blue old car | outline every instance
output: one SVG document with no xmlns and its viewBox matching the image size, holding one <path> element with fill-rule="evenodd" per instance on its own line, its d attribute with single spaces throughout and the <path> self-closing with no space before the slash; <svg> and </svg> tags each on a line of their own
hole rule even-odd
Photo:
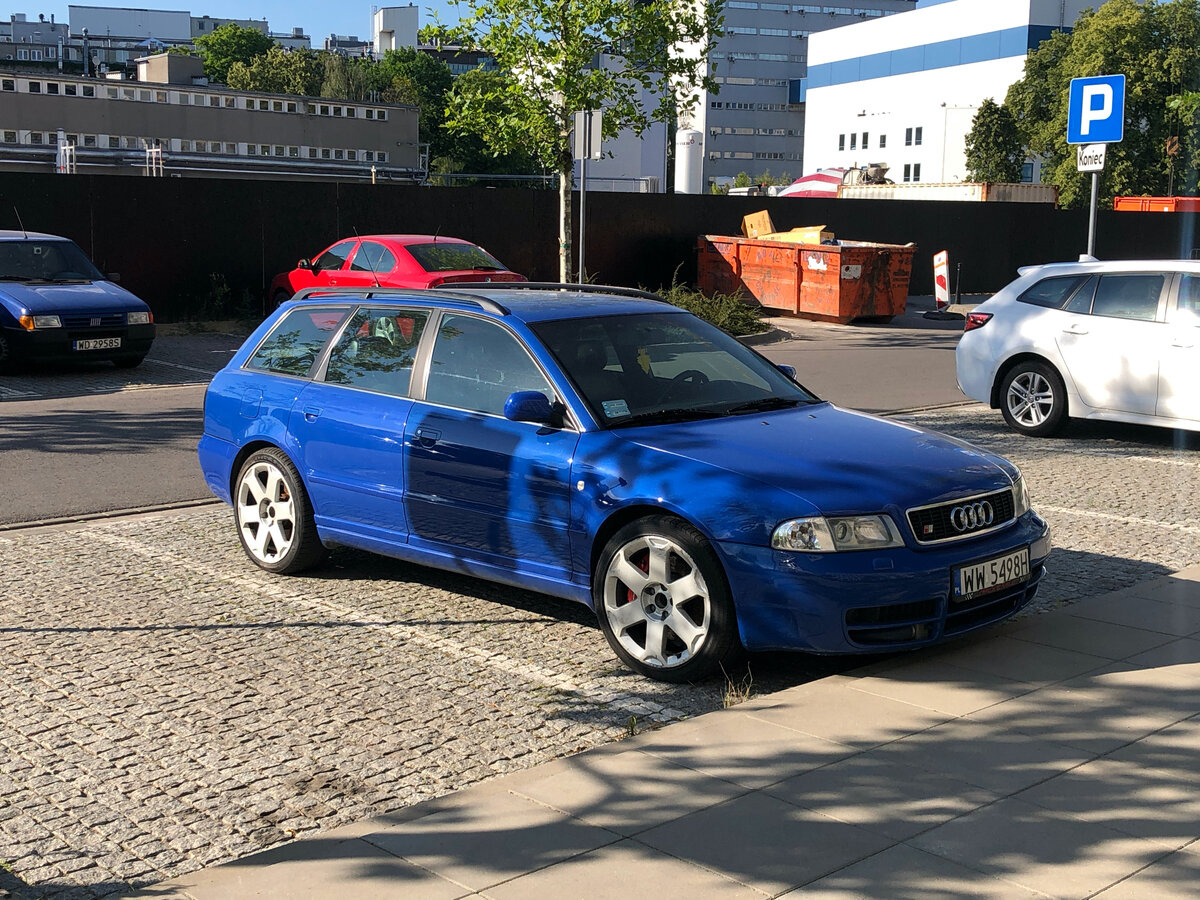
<svg viewBox="0 0 1200 900">
<path fill-rule="evenodd" d="M 479 285 L 441 291 L 379 290 L 302 292 L 267 318 L 208 387 L 199 460 L 211 491 L 234 507 L 237 532 L 251 561 L 270 572 L 293 573 L 315 565 L 332 546 L 355 547 L 567 598 L 592 606 L 615 653 L 634 671 L 669 682 L 702 678 L 744 648 L 846 653 L 915 648 L 1007 618 L 1033 599 L 1050 549 L 1048 525 L 1032 510 L 1021 474 L 1009 461 L 951 437 L 835 406 L 799 386 L 793 376 L 713 326 L 647 293 L 591 286 Z"/>
<path fill-rule="evenodd" d="M 152 314 L 147 304 L 100 272 L 75 243 L 63 237 L 24 231 L 0 231 L 0 369 L 15 363 L 38 360 L 53 361 L 111 360 L 118 368 L 139 366 L 148 352 L 156 333 Z"/>
</svg>

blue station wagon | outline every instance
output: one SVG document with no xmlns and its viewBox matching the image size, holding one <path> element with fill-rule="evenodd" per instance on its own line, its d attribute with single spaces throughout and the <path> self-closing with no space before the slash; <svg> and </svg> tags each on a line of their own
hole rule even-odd
<svg viewBox="0 0 1200 900">
<path fill-rule="evenodd" d="M 147 304 L 100 272 L 76 243 L 58 236 L 22 231 L 0 231 L 0 369 L 25 361 L 83 361 L 110 360 L 120 368 L 137 367 L 148 353 L 156 333 L 151 310 Z"/>
<path fill-rule="evenodd" d="M 640 674 L 676 682 L 703 678 L 742 650 L 786 649 L 836 654 L 921 647 L 1009 617 L 1033 599 L 1050 549 L 1049 527 L 1032 509 L 1020 471 L 1002 457 L 941 434 L 834 406 L 801 387 L 788 367 L 778 367 L 715 327 L 649 294 L 616 288 L 518 283 L 428 291 L 397 289 L 303 291 L 267 318 L 208 387 L 199 460 L 211 491 L 234 507 L 236 530 L 251 561 L 272 573 L 295 573 L 319 563 L 327 548 L 346 545 L 589 604 L 617 657 Z"/>
</svg>

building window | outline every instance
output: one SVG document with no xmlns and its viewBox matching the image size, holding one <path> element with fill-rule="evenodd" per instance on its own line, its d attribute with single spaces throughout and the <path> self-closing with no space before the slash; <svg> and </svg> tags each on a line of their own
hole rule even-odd
<svg viewBox="0 0 1200 900">
<path fill-rule="evenodd" d="M 24 48 L 18 48 L 17 53 L 17 59 L 20 61 L 27 61 L 29 58 L 29 53 L 28 49 Z"/>
<path fill-rule="evenodd" d="M 1033 183 L 1033 162 L 1026 162 L 1022 164 L 1020 180 L 1023 183 Z"/>
<path fill-rule="evenodd" d="M 903 182 L 907 183 L 911 181 L 911 164 L 905 164 L 903 171 Z"/>
<path fill-rule="evenodd" d="M 225 108 L 236 108 L 237 102 L 237 98 L 233 97 L 224 97 L 224 104 Z"/>
<path fill-rule="evenodd" d="M 46 84 L 46 93 L 52 95 L 58 95 L 60 90 L 60 84 L 51 82 Z"/>
<path fill-rule="evenodd" d="M 915 182 L 919 182 L 921 179 L 921 163 L 913 164 L 913 175 L 912 180 Z"/>
<path fill-rule="evenodd" d="M 885 149 L 887 145 L 887 139 L 885 134 L 880 134 L 878 138 L 878 145 L 879 149 Z"/>
<path fill-rule="evenodd" d="M 334 149 L 334 156 L 335 160 L 340 160 L 344 159 L 344 151 L 341 149 Z"/>
<path fill-rule="evenodd" d="M 367 162 L 373 161 L 374 155 L 372 151 L 363 151 L 363 155 L 364 161 L 369 161 Z"/>
<path fill-rule="evenodd" d="M 317 148 L 310 147 L 308 150 L 308 158 L 313 159 L 317 158 L 318 154 Z"/>
<path fill-rule="evenodd" d="M 379 162 L 388 162 L 388 152 L 378 152 L 376 157 Z"/>
<path fill-rule="evenodd" d="M 108 149 L 119 149 L 120 145 L 120 138 L 117 136 L 113 136 L 109 135 L 111 136 L 107 136 L 107 145 Z"/>
<path fill-rule="evenodd" d="M 94 135 L 84 135 L 83 140 L 83 147 L 93 148 L 97 146 L 97 137 Z"/>
<path fill-rule="evenodd" d="M 918 146 L 922 144 L 922 139 L 923 127 L 916 127 L 914 133 L 914 145 L 918 145 Z"/>
<path fill-rule="evenodd" d="M 321 148 L 321 159 L 331 159 L 331 152 L 329 148 Z"/>
<path fill-rule="evenodd" d="M 247 144 L 246 153 L 249 156 L 253 156 L 257 155 L 257 149 L 256 145 L 251 144 Z"/>
<path fill-rule="evenodd" d="M 374 110 L 369 108 L 365 112 L 367 120 L 374 119 Z"/>
<path fill-rule="evenodd" d="M 63 86 L 64 94 L 68 96 L 78 96 L 78 85 L 68 83 Z"/>
<path fill-rule="evenodd" d="M 42 93 L 42 83 L 35 81 L 30 81 L 28 84 L 28 92 L 32 94 L 35 93 Z"/>
<path fill-rule="evenodd" d="M 905 129 L 905 146 L 912 146 L 912 134 L 913 130 L 911 127 Z"/>
<path fill-rule="evenodd" d="M 327 105 L 319 105 L 319 114 L 325 116 L 330 115 L 330 107 Z"/>
<path fill-rule="evenodd" d="M 286 105 L 286 109 L 288 113 L 297 113 L 298 109 L 297 103 L 293 101 L 289 101 Z"/>
<path fill-rule="evenodd" d="M 868 149 L 868 133 L 863 131 L 861 139 L 861 145 L 863 150 Z"/>
<path fill-rule="evenodd" d="M 285 154 L 285 150 L 284 146 L 280 145 L 276 145 L 274 148 L 274 155 L 277 157 L 283 157 Z"/>
<path fill-rule="evenodd" d="M 5 130 L 3 133 L 3 143 L 17 143 L 17 132 L 14 130 Z"/>
<path fill-rule="evenodd" d="M 93 98 L 96 96 L 95 91 L 95 87 L 91 85 L 85 85 L 82 89 L 82 93 L 84 97 Z"/>
<path fill-rule="evenodd" d="M 845 134 L 840 134 L 838 140 L 838 151 L 845 151 Z"/>
<path fill-rule="evenodd" d="M 168 96 L 167 92 L 163 91 L 155 91 L 155 98 L 156 102 L 163 103 L 168 102 Z"/>
<path fill-rule="evenodd" d="M 345 112 L 347 118 L 355 118 L 357 114 L 356 108 L 352 107 L 347 107 Z"/>
<path fill-rule="evenodd" d="M 850 150 L 853 151 L 857 149 L 857 133 L 850 133 Z"/>
<path fill-rule="evenodd" d="M 300 154 L 299 152 L 299 148 L 291 145 L 288 149 L 288 156 L 292 158 L 298 158 Z"/>
<path fill-rule="evenodd" d="M 382 109 L 377 110 L 376 117 L 377 120 L 386 121 L 388 117 L 387 111 Z"/>
<path fill-rule="evenodd" d="M 283 101 L 275 100 L 277 101 L 272 101 L 272 110 L 276 112 L 284 112 Z"/>
<path fill-rule="evenodd" d="M 5 78 L 5 79 L 0 80 L 0 90 L 10 92 L 15 92 L 16 88 L 14 79 Z"/>
<path fill-rule="evenodd" d="M 261 111 L 269 111 L 269 102 L 265 99 L 260 99 L 258 102 L 258 109 Z"/>
</svg>

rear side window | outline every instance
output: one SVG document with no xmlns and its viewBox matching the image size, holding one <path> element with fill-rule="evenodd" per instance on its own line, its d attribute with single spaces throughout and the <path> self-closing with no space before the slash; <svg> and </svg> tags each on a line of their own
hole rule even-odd
<svg viewBox="0 0 1200 900">
<path fill-rule="evenodd" d="M 490 270 L 499 270 L 504 269 L 503 265 L 480 247 L 470 244 L 442 243 L 411 244 L 404 247 L 426 272 L 440 272 L 479 269 Z"/>
<path fill-rule="evenodd" d="M 1190 312 L 1200 317 L 1200 276 L 1188 274 L 1182 274 L 1180 280 L 1177 308 L 1181 311 Z"/>
<path fill-rule="evenodd" d="M 1165 276 L 1160 273 L 1101 275 L 1092 304 L 1092 315 L 1150 321 L 1156 319 Z"/>
<path fill-rule="evenodd" d="M 418 343 L 429 314 L 421 310 L 373 309 L 363 308 L 356 313 L 332 350 L 324 381 L 397 396 L 407 396 Z"/>
<path fill-rule="evenodd" d="M 246 364 L 246 368 L 294 376 L 305 377 L 309 374 L 331 334 L 338 329 L 349 311 L 343 309 L 299 308 L 291 311 L 279 321 Z"/>
<path fill-rule="evenodd" d="M 1087 275 L 1073 275 L 1071 276 L 1058 276 L 1043 279 L 1029 288 L 1017 298 L 1019 302 L 1055 309 L 1063 309 L 1080 285 L 1087 279 Z"/>
</svg>

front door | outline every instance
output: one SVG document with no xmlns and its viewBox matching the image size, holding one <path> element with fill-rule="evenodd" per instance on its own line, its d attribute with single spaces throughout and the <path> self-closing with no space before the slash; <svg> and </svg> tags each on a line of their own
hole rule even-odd
<svg viewBox="0 0 1200 900">
<path fill-rule="evenodd" d="M 1177 299 L 1165 329 L 1165 345 L 1162 349 L 1157 414 L 1174 418 L 1200 421 L 1200 275 L 1182 274 L 1179 278 Z"/>
</svg>

